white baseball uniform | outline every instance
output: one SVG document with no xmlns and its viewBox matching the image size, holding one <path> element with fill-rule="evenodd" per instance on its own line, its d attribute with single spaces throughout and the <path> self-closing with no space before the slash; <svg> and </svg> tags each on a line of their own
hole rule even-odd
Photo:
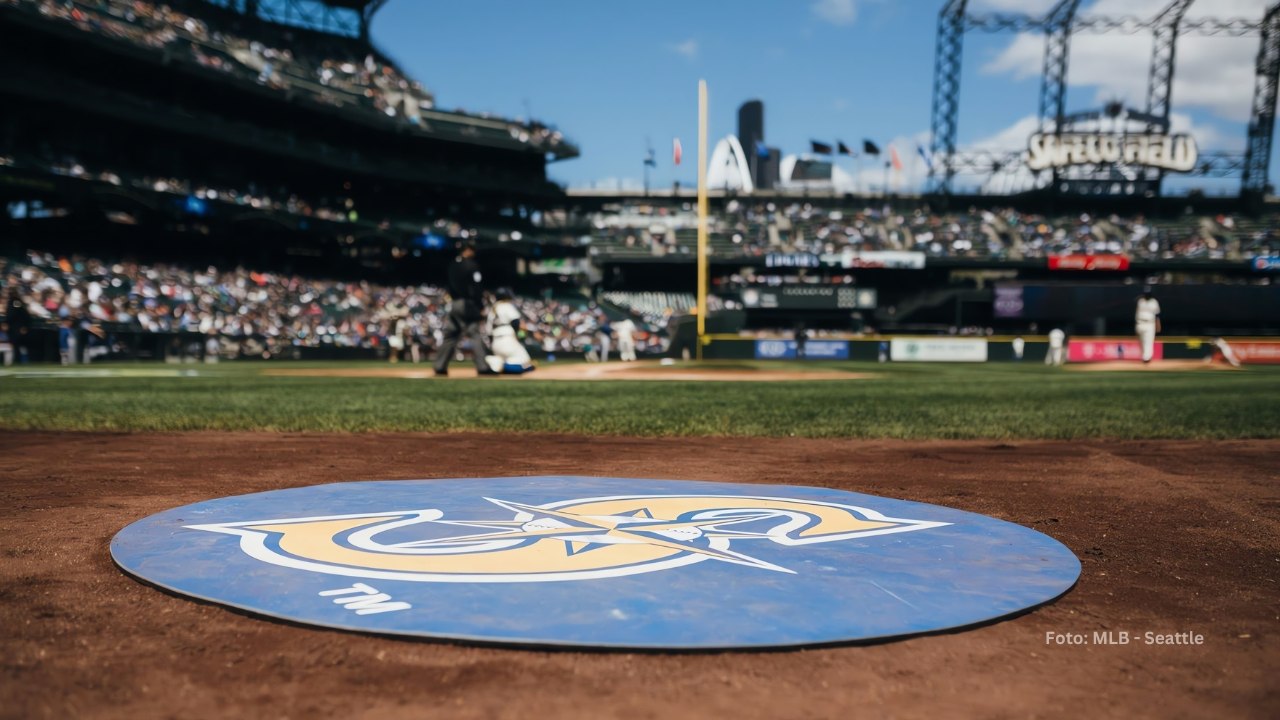
<svg viewBox="0 0 1280 720">
<path fill-rule="evenodd" d="M 1065 361 L 1065 346 L 1064 348 L 1065 332 L 1058 328 L 1054 328 L 1048 333 L 1049 341 L 1049 350 L 1045 360 L 1046 364 L 1051 365 L 1062 365 Z"/>
<path fill-rule="evenodd" d="M 1135 323 L 1136 333 L 1141 346 L 1142 362 L 1150 362 L 1154 355 L 1154 343 L 1157 330 L 1158 317 L 1161 311 L 1158 301 L 1153 298 L 1139 298 L 1135 313 Z"/>
<path fill-rule="evenodd" d="M 511 301 L 501 300 L 494 304 L 490 310 L 489 319 L 491 330 L 491 350 L 493 354 L 486 357 L 486 362 L 494 372 L 524 372 L 532 367 L 530 356 L 516 335 L 513 323 L 521 318 L 521 314 Z"/>
<path fill-rule="evenodd" d="M 620 359 L 625 362 L 637 360 L 634 338 L 633 334 L 635 329 L 635 324 L 629 319 L 624 319 L 613 325 L 613 327 L 618 337 L 618 347 L 620 355 Z"/>
</svg>

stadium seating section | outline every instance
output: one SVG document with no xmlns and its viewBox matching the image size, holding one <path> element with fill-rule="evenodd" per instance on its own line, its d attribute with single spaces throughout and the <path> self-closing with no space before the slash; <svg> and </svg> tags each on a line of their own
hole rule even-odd
<svg viewBox="0 0 1280 720">
<path fill-rule="evenodd" d="M 831 253 L 845 249 L 918 251 L 934 257 L 969 257 L 999 260 L 1019 260 L 1057 254 L 1122 254 L 1134 258 L 1189 258 L 1235 260 L 1273 252 L 1279 247 L 1274 216 L 1244 221 L 1225 215 L 1213 217 L 1191 216 L 1176 220 L 1149 220 L 1143 217 L 1098 216 L 1048 217 L 1007 208 L 940 214 L 922 210 L 904 211 L 868 207 L 854 212 L 824 208 L 819 201 L 755 203 L 735 200 L 713 217 L 709 234 L 709 254 L 722 257 L 761 256 L 772 253 Z M 659 206 L 635 205 L 598 215 L 592 235 L 593 253 L 612 257 L 691 256 L 696 253 L 696 217 L 690 208 L 673 212 Z"/>
<path fill-rule="evenodd" d="M 110 337 L 113 332 L 165 333 L 216 338 L 229 346 L 252 341 L 274 355 L 292 346 L 386 348 L 388 335 L 399 330 L 427 349 L 439 345 L 448 309 L 446 292 L 435 286 L 385 286 L 364 282 L 343 282 L 237 268 L 200 268 L 59 256 L 33 251 L 22 258 L 0 261 L 0 296 L 8 304 L 17 297 L 36 327 L 55 325 L 69 319 Z M 522 297 L 518 300 L 525 342 L 535 351 L 572 353 L 588 350 L 606 313 L 585 298 Z M 637 347 L 642 352 L 662 352 L 665 340 L 654 326 L 638 318 Z"/>
<path fill-rule="evenodd" d="M 561 132 L 539 123 L 510 121 L 482 114 L 438 110 L 433 94 L 367 45 L 333 35 L 286 29 L 266 23 L 232 27 L 214 26 L 209 20 L 212 14 L 195 17 L 175 10 L 166 5 L 132 0 L 2 0 L 1 4 L 154 52 L 164 63 L 188 63 L 225 74 L 230 81 L 255 84 L 275 89 L 291 98 L 304 99 L 318 105 L 386 116 L 388 122 L 409 124 L 438 136 L 456 136 L 508 144 L 516 143 L 553 152 L 569 146 Z"/>
</svg>

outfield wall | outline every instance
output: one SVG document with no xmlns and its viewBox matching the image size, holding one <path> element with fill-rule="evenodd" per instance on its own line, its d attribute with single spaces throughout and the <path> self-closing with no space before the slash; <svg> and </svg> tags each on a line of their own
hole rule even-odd
<svg viewBox="0 0 1280 720">
<path fill-rule="evenodd" d="M 805 342 L 805 360 L 833 360 L 878 361 L 883 350 L 888 360 L 897 362 L 1014 362 L 1013 336 L 970 337 L 898 336 L 828 337 L 810 339 Z M 733 335 L 707 335 L 703 353 L 704 359 L 798 360 L 798 349 L 793 338 L 785 336 L 761 337 L 745 337 Z M 1139 351 L 1134 336 L 1084 337 L 1067 341 L 1073 362 L 1091 362 L 1137 360 Z M 1157 358 L 1174 360 L 1203 359 L 1213 354 L 1212 338 L 1190 337 L 1168 337 L 1158 339 Z M 1228 340 L 1245 364 L 1280 363 L 1280 342 L 1273 338 L 1241 338 Z M 1048 336 L 1026 336 L 1022 362 L 1043 362 L 1048 352 Z"/>
</svg>

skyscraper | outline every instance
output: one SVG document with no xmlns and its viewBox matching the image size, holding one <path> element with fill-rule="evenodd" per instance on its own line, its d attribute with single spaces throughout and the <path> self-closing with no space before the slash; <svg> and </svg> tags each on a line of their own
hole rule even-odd
<svg viewBox="0 0 1280 720">
<path fill-rule="evenodd" d="M 767 156 L 757 153 L 756 168 L 758 177 L 754 179 L 756 190 L 774 190 L 779 179 L 781 154 L 777 148 L 767 148 Z"/>
<path fill-rule="evenodd" d="M 752 180 L 759 188 L 761 175 L 760 170 L 762 163 L 761 150 L 764 146 L 764 112 L 762 100 L 750 100 L 741 105 L 738 112 L 738 138 L 749 165 Z"/>
</svg>

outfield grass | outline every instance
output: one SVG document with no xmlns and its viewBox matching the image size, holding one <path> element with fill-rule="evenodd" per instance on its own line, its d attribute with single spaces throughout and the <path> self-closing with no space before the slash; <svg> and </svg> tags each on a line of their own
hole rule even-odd
<svg viewBox="0 0 1280 720">
<path fill-rule="evenodd" d="M 790 369 L 838 369 L 876 374 L 872 379 L 814 382 L 663 382 L 440 379 L 281 377 L 261 375 L 265 369 L 333 367 L 317 363 L 223 364 L 215 367 L 146 365 L 92 366 L 107 376 L 79 377 L 48 367 L 31 367 L 0 378 L 0 428 L 34 430 L 170 431 L 207 430 L 324 431 L 432 431 L 551 432 L 661 436 L 745 435 L 878 438 L 986 438 L 990 439 L 1159 438 L 1208 439 L 1280 437 L 1280 368 L 1249 368 L 1239 371 L 1143 372 L 1076 372 L 1033 364 L 935 365 L 931 364 L 815 363 L 769 366 Z M 742 370 L 761 363 L 717 363 Z"/>
</svg>

